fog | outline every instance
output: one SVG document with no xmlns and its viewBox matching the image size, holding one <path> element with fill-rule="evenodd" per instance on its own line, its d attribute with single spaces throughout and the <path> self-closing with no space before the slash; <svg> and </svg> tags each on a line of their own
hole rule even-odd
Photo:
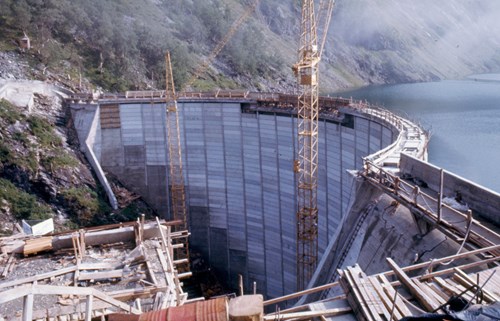
<svg viewBox="0 0 500 321">
<path fill-rule="evenodd" d="M 418 75 L 426 75 L 431 78 L 440 78 L 461 77 L 470 73 L 498 71 L 500 64 L 500 0 L 447 0 L 443 1 L 427 0 L 337 0 L 328 40 L 328 54 L 344 64 L 349 65 L 349 61 L 368 61 L 366 68 L 376 69 L 385 63 L 390 63 L 394 69 L 390 72 L 406 74 L 409 81 L 420 80 Z M 356 68 L 349 71 L 356 73 Z"/>
</svg>

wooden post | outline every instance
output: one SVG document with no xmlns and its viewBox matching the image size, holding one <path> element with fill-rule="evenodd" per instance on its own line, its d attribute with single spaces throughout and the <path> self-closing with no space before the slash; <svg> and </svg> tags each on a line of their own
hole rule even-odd
<svg viewBox="0 0 500 321">
<path fill-rule="evenodd" d="M 91 321 L 92 317 L 92 313 L 93 295 L 91 294 L 87 296 L 86 306 L 85 315 L 85 321 Z"/>
<path fill-rule="evenodd" d="M 32 321 L 33 311 L 33 307 L 34 297 L 33 293 L 29 293 L 24 297 L 23 314 L 23 321 Z"/>
<path fill-rule="evenodd" d="M 442 169 L 440 169 L 440 182 L 438 196 L 437 215 L 437 223 L 441 223 L 442 205 L 443 192 L 444 182 L 444 170 Z"/>
<path fill-rule="evenodd" d="M 141 214 L 140 232 L 140 242 L 142 243 L 144 240 L 144 232 L 145 218 L 145 214 Z"/>
<path fill-rule="evenodd" d="M 80 237 L 80 259 L 84 259 L 83 258 L 85 254 L 85 247 L 86 249 L 85 240 L 85 231 L 84 229 L 80 229 L 79 231 Z"/>
<path fill-rule="evenodd" d="M 243 296 L 244 294 L 243 282 L 243 278 L 241 274 L 238 275 L 239 281 L 239 292 L 240 296 Z"/>
<path fill-rule="evenodd" d="M 393 304 L 391 309 L 390 320 L 388 321 L 392 321 L 394 317 L 394 314 L 397 300 L 398 294 L 397 290 L 395 290 L 394 295 Z M 396 321 L 398 319 L 394 320 Z"/>
<path fill-rule="evenodd" d="M 415 186 L 413 190 L 413 197 L 414 205 L 418 207 L 418 195 L 420 194 L 420 190 L 419 186 Z"/>
<path fill-rule="evenodd" d="M 404 284 L 417 301 L 429 312 L 434 310 L 436 308 L 432 304 L 430 299 L 428 297 L 412 279 L 390 258 L 387 258 L 386 260 L 402 284 Z"/>
</svg>

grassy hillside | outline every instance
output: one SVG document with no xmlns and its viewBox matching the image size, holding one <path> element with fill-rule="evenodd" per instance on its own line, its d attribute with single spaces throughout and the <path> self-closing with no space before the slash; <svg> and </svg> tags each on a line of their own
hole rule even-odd
<svg viewBox="0 0 500 321">
<path fill-rule="evenodd" d="M 14 42 L 25 30 L 31 37 L 36 55 L 34 64 L 49 70 L 63 69 L 73 79 L 78 78 L 80 71 L 95 84 L 109 90 L 163 88 L 164 55 L 167 50 L 171 50 L 176 84 L 180 87 L 226 33 L 230 26 L 253 0 L 1 0 L 0 5 L 0 50 L 16 48 Z M 371 84 L 434 80 L 446 78 L 459 78 L 471 73 L 498 71 L 500 67 L 500 25 L 495 14 L 500 11 L 500 2 L 495 0 L 473 1 L 452 0 L 448 1 L 381 0 L 376 2 L 368 0 L 337 1 L 321 68 L 322 91 L 327 92 L 336 89 Z M 219 88 L 275 89 L 290 90 L 294 84 L 290 67 L 295 60 L 300 16 L 299 1 L 261 0 L 255 13 L 240 29 L 195 86 L 202 89 Z"/>
<path fill-rule="evenodd" d="M 25 31 L 31 36 L 34 49 L 40 62 L 52 69 L 70 65 L 75 76 L 80 70 L 96 84 L 109 90 L 120 91 L 132 88 L 162 87 L 164 77 L 164 55 L 167 50 L 171 50 L 176 84 L 180 86 L 200 62 L 226 33 L 230 25 L 242 12 L 242 5 L 221 0 L 199 1 L 174 0 L 170 1 L 135 0 L 3 0 L 0 5 L 0 25 L 2 29 L 4 48 L 9 48 L 9 44 Z M 224 78 L 232 78 L 236 75 L 251 77 L 258 76 L 265 78 L 276 72 L 283 73 L 283 60 L 279 54 L 266 48 L 264 34 L 257 22 L 250 19 L 238 32 L 218 58 L 216 65 L 225 71 L 223 77 L 215 72 L 209 80 L 214 83 L 224 83 Z M 226 86 L 236 85 L 226 80 Z"/>
</svg>

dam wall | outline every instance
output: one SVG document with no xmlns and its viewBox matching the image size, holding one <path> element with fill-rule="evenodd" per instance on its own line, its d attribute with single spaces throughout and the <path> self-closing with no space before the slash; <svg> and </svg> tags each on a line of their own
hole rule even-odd
<svg viewBox="0 0 500 321">
<path fill-rule="evenodd" d="M 258 290 L 270 298 L 293 292 L 296 288 L 296 235 L 295 226 L 296 204 L 296 184 L 293 169 L 296 139 L 296 120 L 293 114 L 263 108 L 250 110 L 245 107 L 253 103 L 248 101 L 222 100 L 217 101 L 179 100 L 178 105 L 187 199 L 189 209 L 190 245 L 206 257 L 211 265 L 236 289 L 238 274 L 243 274 L 246 289 L 256 282 Z M 166 127 L 165 104 L 152 102 L 103 102 L 94 109 L 99 117 L 92 148 L 104 171 L 115 176 L 157 209 L 158 213 L 168 218 L 167 176 L 168 153 L 166 147 Z M 319 228 L 319 255 L 324 252 L 356 194 L 353 176 L 347 171 L 362 168 L 363 158 L 391 144 L 398 135 L 398 130 L 380 119 L 359 112 L 343 110 L 342 119 L 325 116 L 319 122 L 319 183 L 318 190 Z M 82 119 L 92 119 L 90 114 Z"/>
<path fill-rule="evenodd" d="M 500 223 L 500 194 L 486 188 L 475 183 L 443 169 L 443 197 L 449 197 L 454 198 L 459 191 L 463 202 L 467 204 L 469 208 L 473 210 L 473 214 L 476 214 L 498 226 Z M 403 153 L 401 154 L 400 169 L 401 172 L 419 178 L 427 184 L 432 190 L 439 191 L 440 185 L 440 174 L 441 168 Z"/>
</svg>

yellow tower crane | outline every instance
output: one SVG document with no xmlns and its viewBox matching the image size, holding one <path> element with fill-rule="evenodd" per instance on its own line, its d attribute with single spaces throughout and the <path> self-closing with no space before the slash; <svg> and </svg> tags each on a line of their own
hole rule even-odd
<svg viewBox="0 0 500 321">
<path fill-rule="evenodd" d="M 165 55 L 166 67 L 166 90 L 165 94 L 166 98 L 167 124 L 167 136 L 169 160 L 170 205 L 173 219 L 183 221 L 179 228 L 183 230 L 187 229 L 187 211 L 185 199 L 185 190 L 182 166 L 182 155 L 180 137 L 180 132 L 178 116 L 177 99 L 174 85 L 171 61 L 169 52 Z"/>
<path fill-rule="evenodd" d="M 300 35 L 300 39 L 298 55 L 298 61 L 293 67 L 294 73 L 297 78 L 299 88 L 297 117 L 298 153 L 294 168 L 297 176 L 297 211 L 296 215 L 297 233 L 297 290 L 305 289 L 317 266 L 318 254 L 318 211 L 317 204 L 318 160 L 318 124 L 319 106 L 318 101 L 319 89 L 318 85 L 319 71 L 319 65 L 335 1 L 331 0 L 327 3 L 321 1 L 320 8 L 320 15 L 316 18 L 314 10 L 314 0 L 302 0 Z M 317 20 L 324 20 L 323 35 L 320 48 L 318 47 Z"/>
</svg>

